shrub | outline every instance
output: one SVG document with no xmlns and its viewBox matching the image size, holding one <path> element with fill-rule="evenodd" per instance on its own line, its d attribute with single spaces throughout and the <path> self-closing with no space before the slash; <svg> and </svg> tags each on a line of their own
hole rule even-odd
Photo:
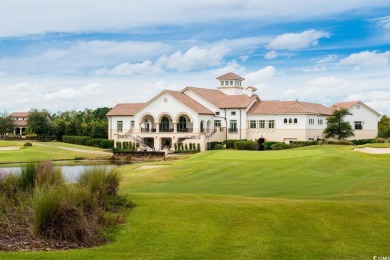
<svg viewBox="0 0 390 260">
<path fill-rule="evenodd" d="M 122 149 L 122 143 L 118 141 L 116 143 L 116 148 L 121 149 Z"/>
<path fill-rule="evenodd" d="M 353 144 L 352 141 L 346 140 L 326 140 L 327 145 L 328 144 L 339 145 L 351 145 Z"/>
<path fill-rule="evenodd" d="M 86 139 L 85 144 L 88 146 L 100 147 L 100 144 L 102 140 L 101 138 L 91 138 L 87 140 Z"/>
<path fill-rule="evenodd" d="M 192 151 L 193 149 L 193 144 L 191 143 L 189 143 L 189 150 Z"/>
<path fill-rule="evenodd" d="M 32 145 L 32 143 L 30 142 L 25 142 L 24 145 L 24 147 L 31 147 Z"/>
<path fill-rule="evenodd" d="M 212 142 L 208 142 L 207 145 L 207 150 L 216 150 L 215 147 L 218 143 L 219 144 L 223 145 L 223 143 L 221 142 L 214 141 Z"/>
<path fill-rule="evenodd" d="M 184 147 L 185 151 L 188 151 L 188 144 L 186 142 Z"/>
<path fill-rule="evenodd" d="M 234 143 L 237 141 L 246 141 L 246 139 L 241 140 L 237 139 L 229 139 L 231 140 L 226 140 L 222 143 L 225 144 L 227 150 L 228 149 L 235 149 L 235 147 Z"/>
<path fill-rule="evenodd" d="M 114 147 L 114 140 L 104 139 L 102 139 L 100 143 L 100 148 L 109 149 Z"/>
<path fill-rule="evenodd" d="M 85 145 L 87 140 L 90 139 L 88 136 L 65 136 L 65 134 L 62 138 L 63 142 L 68 143 L 74 144 Z"/>
<path fill-rule="evenodd" d="M 360 145 L 372 143 L 374 143 L 377 141 L 374 139 L 360 139 L 356 140 L 357 139 L 351 141 L 353 145 Z M 329 142 L 332 142 L 331 140 L 328 140 L 328 143 L 329 145 L 330 143 Z M 335 143 L 332 143 L 333 144 Z"/>
<path fill-rule="evenodd" d="M 234 142 L 234 148 L 237 150 L 255 150 L 257 149 L 257 145 L 256 142 L 252 141 L 242 140 L 238 141 L 238 140 Z"/>
<path fill-rule="evenodd" d="M 177 151 L 178 150 L 177 147 L 178 147 L 177 143 L 174 143 L 174 150 Z"/>
<path fill-rule="evenodd" d="M 287 146 L 288 150 L 290 148 L 295 148 L 307 146 L 316 145 L 318 144 L 318 141 L 292 141 L 294 142 L 290 142 Z"/>
<path fill-rule="evenodd" d="M 214 150 L 223 150 L 224 149 L 224 145 L 222 144 L 217 144 L 214 146 Z"/>
<path fill-rule="evenodd" d="M 375 142 L 376 140 L 376 143 L 385 143 L 386 141 L 386 139 L 384 138 L 376 138 Z"/>
<path fill-rule="evenodd" d="M 280 150 L 287 149 L 288 147 L 286 143 L 282 142 L 277 142 L 279 143 L 276 143 L 272 145 L 271 144 L 271 149 L 274 150 Z"/>
<path fill-rule="evenodd" d="M 269 142 L 265 142 L 264 145 L 264 150 L 271 150 L 271 146 L 274 144 L 278 143 L 279 142 L 271 141 L 267 141 Z"/>
</svg>

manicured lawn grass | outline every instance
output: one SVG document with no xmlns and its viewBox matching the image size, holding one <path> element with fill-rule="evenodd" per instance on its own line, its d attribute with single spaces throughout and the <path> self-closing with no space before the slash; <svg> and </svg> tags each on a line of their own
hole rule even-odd
<svg viewBox="0 0 390 260">
<path fill-rule="evenodd" d="M 32 160 L 65 160 L 78 158 L 91 159 L 105 158 L 110 157 L 106 155 L 96 154 L 92 152 L 97 151 L 101 151 L 103 150 L 98 148 L 75 145 L 72 145 L 55 142 L 44 142 L 46 143 L 33 142 L 33 147 L 23 148 L 24 141 L 0 141 L 0 147 L 13 146 L 20 146 L 21 148 L 17 150 L 1 151 L 0 149 L 0 163 L 17 162 L 26 162 Z M 71 151 L 58 148 L 54 146 L 61 146 L 66 147 L 86 150 L 90 150 L 92 153 L 88 153 L 76 151 Z"/>
<path fill-rule="evenodd" d="M 356 146 L 359 147 L 367 147 L 382 148 L 390 148 L 390 143 L 375 143 L 371 144 L 367 144 Z"/>
<path fill-rule="evenodd" d="M 121 168 L 124 178 L 121 191 L 135 201 L 139 205 L 127 214 L 127 223 L 119 229 L 113 242 L 98 248 L 58 252 L 12 253 L 0 253 L 0 258 L 48 259 L 52 258 L 95 259 L 297 259 L 370 259 L 374 256 L 390 256 L 390 173 L 390 155 L 372 155 L 351 151 L 351 147 L 333 146 L 312 146 L 293 150 L 262 152 L 230 151 L 213 151 L 197 154 L 183 161 L 169 162 L 171 166 L 137 171 L 138 164 Z"/>
</svg>

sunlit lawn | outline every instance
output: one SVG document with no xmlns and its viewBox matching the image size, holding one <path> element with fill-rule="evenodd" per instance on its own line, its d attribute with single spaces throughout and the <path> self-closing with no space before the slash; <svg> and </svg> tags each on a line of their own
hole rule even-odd
<svg viewBox="0 0 390 260">
<path fill-rule="evenodd" d="M 61 252 L 0 253 L 0 258 L 28 258 L 119 259 L 370 259 L 374 256 L 390 256 L 390 173 L 390 155 L 373 155 L 351 151 L 351 146 L 312 146 L 293 150 L 261 152 L 255 151 L 213 151 L 197 154 L 185 160 L 167 163 L 171 164 L 160 168 L 137 170 L 138 165 L 121 167 L 124 177 L 121 192 L 127 194 L 137 203 L 137 207 L 127 214 L 127 223 L 117 231 L 115 240 L 104 246 L 96 248 Z"/>
</svg>

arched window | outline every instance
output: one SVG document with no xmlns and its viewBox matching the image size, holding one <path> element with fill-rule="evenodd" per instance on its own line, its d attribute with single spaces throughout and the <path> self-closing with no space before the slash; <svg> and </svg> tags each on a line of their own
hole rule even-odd
<svg viewBox="0 0 390 260">
<path fill-rule="evenodd" d="M 297 118 L 294 118 L 294 124 L 297 124 L 298 121 Z"/>
<path fill-rule="evenodd" d="M 292 119 L 290 117 L 289 121 L 290 125 L 292 123 Z"/>
<path fill-rule="evenodd" d="M 187 131 L 186 120 L 186 118 L 182 116 L 179 119 L 178 127 L 178 131 L 180 132 L 184 132 Z"/>
<path fill-rule="evenodd" d="M 288 121 L 287 122 L 287 118 L 286 119 L 285 117 L 284 122 L 286 125 Z"/>
<path fill-rule="evenodd" d="M 168 132 L 169 130 L 169 120 L 165 115 L 161 120 L 160 127 L 160 131 L 163 132 Z"/>
</svg>

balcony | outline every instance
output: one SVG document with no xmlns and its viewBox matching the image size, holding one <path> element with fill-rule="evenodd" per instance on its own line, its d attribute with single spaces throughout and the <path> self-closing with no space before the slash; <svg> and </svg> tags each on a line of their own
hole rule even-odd
<svg viewBox="0 0 390 260">
<path fill-rule="evenodd" d="M 154 128 L 149 129 L 151 128 L 141 128 L 141 132 L 147 133 L 150 132 L 156 132 L 156 129 Z"/>
</svg>

